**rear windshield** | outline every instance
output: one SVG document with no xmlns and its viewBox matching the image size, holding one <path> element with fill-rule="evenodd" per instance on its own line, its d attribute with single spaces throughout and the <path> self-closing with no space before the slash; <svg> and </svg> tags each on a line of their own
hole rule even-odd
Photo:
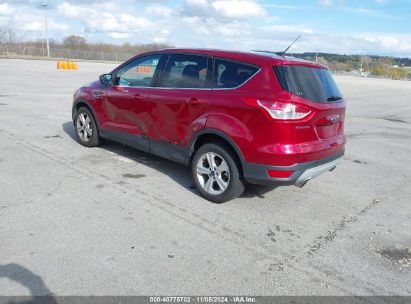
<svg viewBox="0 0 411 304">
<path fill-rule="evenodd" d="M 332 77 L 330 72 L 326 69 L 306 67 L 305 66 L 287 65 L 280 66 L 274 66 L 275 73 L 283 89 L 293 94 L 308 100 L 320 103 L 329 103 L 341 101 L 342 97 L 340 92 L 335 82 Z"/>
</svg>

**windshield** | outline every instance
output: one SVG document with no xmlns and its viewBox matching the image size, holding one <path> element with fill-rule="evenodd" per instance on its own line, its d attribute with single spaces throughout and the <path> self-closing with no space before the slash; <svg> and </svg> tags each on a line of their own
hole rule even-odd
<svg viewBox="0 0 411 304">
<path fill-rule="evenodd" d="M 303 66 L 289 65 L 284 65 L 282 66 L 274 66 L 274 70 L 282 88 L 287 91 L 293 94 L 308 100 L 320 103 L 329 103 L 341 101 L 342 96 L 328 69 L 315 68 Z"/>
</svg>

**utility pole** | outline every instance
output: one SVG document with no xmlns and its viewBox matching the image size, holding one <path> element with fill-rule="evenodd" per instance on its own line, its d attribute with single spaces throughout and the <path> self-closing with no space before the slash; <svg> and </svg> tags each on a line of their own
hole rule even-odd
<svg viewBox="0 0 411 304">
<path fill-rule="evenodd" d="M 47 4 L 46 0 L 44 0 L 41 6 L 44 8 L 45 14 L 45 33 L 46 43 L 47 53 L 47 57 L 50 57 L 50 49 L 49 45 L 48 30 L 48 25 L 47 8 Z"/>
<path fill-rule="evenodd" d="M 316 52 L 315 62 L 318 62 L 318 51 L 319 53 L 318 48 Z"/>
</svg>

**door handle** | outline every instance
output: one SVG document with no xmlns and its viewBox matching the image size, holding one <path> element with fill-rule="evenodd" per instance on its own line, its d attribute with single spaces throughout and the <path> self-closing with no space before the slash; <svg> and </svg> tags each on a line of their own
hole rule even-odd
<svg viewBox="0 0 411 304">
<path fill-rule="evenodd" d="M 144 96 L 141 95 L 137 93 L 136 95 L 135 93 L 132 97 L 133 100 L 136 101 L 140 101 L 144 99 Z"/>
<path fill-rule="evenodd" d="M 102 97 L 102 93 L 98 91 L 94 91 L 93 93 L 92 91 L 92 96 L 96 99 L 100 99 Z"/>
<path fill-rule="evenodd" d="M 190 98 L 187 100 L 187 104 L 192 105 L 202 105 L 207 104 L 207 101 L 205 100 L 200 99 L 193 97 L 194 98 Z"/>
</svg>

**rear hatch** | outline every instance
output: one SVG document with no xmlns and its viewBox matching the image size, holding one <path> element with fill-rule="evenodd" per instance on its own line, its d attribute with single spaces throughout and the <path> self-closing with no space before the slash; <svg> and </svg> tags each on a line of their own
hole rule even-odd
<svg viewBox="0 0 411 304">
<path fill-rule="evenodd" d="M 316 160 L 328 157 L 336 154 L 342 151 L 345 143 L 344 129 L 345 102 L 329 70 L 319 66 L 287 65 L 275 66 L 274 70 L 282 88 L 292 94 L 291 97 L 293 103 L 299 104 L 309 108 L 312 112 L 305 119 L 295 122 L 293 132 L 293 142 L 298 155 L 298 162 L 304 162 Z"/>
</svg>

